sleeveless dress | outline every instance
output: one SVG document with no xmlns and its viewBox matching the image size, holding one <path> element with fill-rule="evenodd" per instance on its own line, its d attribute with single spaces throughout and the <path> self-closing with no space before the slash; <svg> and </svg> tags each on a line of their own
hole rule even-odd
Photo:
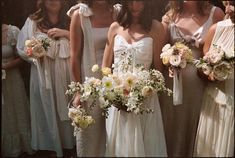
<svg viewBox="0 0 235 158">
<path fill-rule="evenodd" d="M 167 157 L 165 139 L 160 106 L 157 94 L 155 94 L 144 102 L 148 107 L 154 110 L 154 113 L 139 115 L 132 113 L 128 113 L 122 110 L 118 111 L 118 109 L 112 106 L 109 110 L 109 116 L 106 120 L 107 142 L 106 152 L 106 156 L 111 157 L 147 157 L 151 156 L 156 157 Z M 133 64 L 143 64 L 145 68 L 149 69 L 152 63 L 153 57 L 153 39 L 150 37 L 146 37 L 134 43 L 130 44 L 120 35 L 116 35 L 114 39 L 114 72 L 118 74 L 123 71 L 122 67 L 122 63 L 128 58 L 129 54 L 133 55 Z"/>
<path fill-rule="evenodd" d="M 162 112 L 165 131 L 168 154 L 170 156 L 187 156 L 191 157 L 193 154 L 193 150 L 196 133 L 202 102 L 202 100 L 204 89 L 206 83 L 197 75 L 197 70 L 195 66 L 191 65 L 187 65 L 186 69 L 182 69 L 182 73 L 183 97 L 182 104 L 177 106 L 173 105 L 173 98 L 163 94 L 160 99 L 162 107 Z M 171 42 L 172 44 L 179 40 L 183 38 L 189 38 L 195 41 L 194 45 L 203 44 L 205 36 L 208 30 L 213 23 L 213 16 L 215 8 L 214 6 L 210 12 L 209 18 L 192 36 L 183 34 L 174 22 L 171 22 L 168 26 Z M 173 78 L 169 78 L 168 70 L 165 66 L 164 75 L 166 82 L 166 86 L 173 90 Z M 199 59 L 202 55 L 202 50 L 201 50 L 195 46 L 190 46 L 194 58 Z"/>
<path fill-rule="evenodd" d="M 71 149 L 74 147 L 75 143 L 73 136 L 73 129 L 70 121 L 68 117 L 68 111 L 67 107 L 69 99 L 65 96 L 65 92 L 67 88 L 67 85 L 71 82 L 69 70 L 69 42 L 66 38 L 61 38 L 58 40 L 52 40 L 46 56 L 42 59 L 34 59 L 25 55 L 24 49 L 25 45 L 25 41 L 34 37 L 36 38 L 40 36 L 48 37 L 45 33 L 40 32 L 37 28 L 35 22 L 28 18 L 25 23 L 18 37 L 19 41 L 17 44 L 18 53 L 22 58 L 31 63 L 30 82 L 30 105 L 31 119 L 32 141 L 32 148 L 35 150 L 46 150 L 55 151 L 57 157 L 62 157 L 63 153 L 62 148 Z"/>
<path fill-rule="evenodd" d="M 205 157 L 234 157 L 234 69 L 233 72 L 230 77 L 230 78 L 225 81 L 221 82 L 210 82 L 205 89 L 203 101 L 199 123 L 198 128 L 195 144 L 194 156 Z M 234 24 L 229 19 L 217 23 L 216 31 L 211 44 L 216 44 L 222 46 L 226 50 L 234 50 Z"/>
<path fill-rule="evenodd" d="M 5 74 L 5 79 L 2 79 L 2 97 L 1 132 L 1 140 L 2 152 L 3 156 L 10 157 L 18 157 L 21 153 L 25 152 L 32 153 L 31 144 L 30 118 L 29 101 L 26 92 L 23 80 L 18 67 L 15 67 L 5 70 L 6 76 Z M 2 63 L 6 63 L 11 61 L 15 59 L 17 55 L 13 48 L 16 44 L 19 31 L 20 30 L 16 27 L 8 24 L 7 43 L 2 46 Z"/>
<path fill-rule="evenodd" d="M 99 73 L 93 73 L 91 70 L 93 65 L 97 64 L 101 67 L 103 56 L 103 54 L 105 47 L 107 39 L 107 35 L 109 27 L 99 28 L 95 28 L 91 26 L 90 16 L 93 14 L 91 9 L 87 5 L 83 3 L 79 3 L 71 8 L 67 13 L 70 16 L 72 16 L 73 12 L 78 9 L 79 10 L 81 23 L 84 39 L 83 52 L 82 56 L 81 71 L 82 83 L 85 79 L 85 77 L 90 77 L 92 76 L 97 78 L 101 78 L 103 76 Z M 87 112 L 95 119 L 95 124 L 80 132 L 76 135 L 77 153 L 77 157 L 104 157 L 105 151 L 106 141 L 105 122 L 105 118 L 102 114 L 102 110 L 96 105 L 92 110 Z M 114 11 L 118 9 L 117 6 L 114 6 Z M 84 105 L 85 108 L 88 107 Z"/>
</svg>

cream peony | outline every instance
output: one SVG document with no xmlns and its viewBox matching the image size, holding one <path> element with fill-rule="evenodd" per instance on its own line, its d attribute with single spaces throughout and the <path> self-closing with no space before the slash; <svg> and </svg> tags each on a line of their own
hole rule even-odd
<svg viewBox="0 0 235 158">
<path fill-rule="evenodd" d="M 99 67 L 96 63 L 94 66 L 93 64 L 92 71 L 93 72 L 97 72 L 99 69 Z"/>
<path fill-rule="evenodd" d="M 143 87 L 142 91 L 142 95 L 145 97 L 149 96 L 153 94 L 153 88 L 149 86 L 144 86 L 146 87 Z"/>
<path fill-rule="evenodd" d="M 102 74 L 105 76 L 109 76 L 107 75 L 111 74 L 111 69 L 107 67 L 103 67 L 105 68 L 102 68 Z"/>
</svg>

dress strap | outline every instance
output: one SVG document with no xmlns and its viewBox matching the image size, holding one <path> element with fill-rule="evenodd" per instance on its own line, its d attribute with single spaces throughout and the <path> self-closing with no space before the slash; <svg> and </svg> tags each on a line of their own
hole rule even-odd
<svg viewBox="0 0 235 158">
<path fill-rule="evenodd" d="M 213 16 L 216 8 L 217 7 L 213 6 L 210 12 L 209 19 L 209 20 L 213 20 Z"/>
</svg>

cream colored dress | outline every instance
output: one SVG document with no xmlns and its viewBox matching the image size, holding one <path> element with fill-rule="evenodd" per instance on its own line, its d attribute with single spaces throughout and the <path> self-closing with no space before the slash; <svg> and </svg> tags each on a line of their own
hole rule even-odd
<svg viewBox="0 0 235 158">
<path fill-rule="evenodd" d="M 2 112 L 1 116 L 2 120 L 1 121 L 1 149 L 3 156 L 10 157 L 18 157 L 21 153 L 25 152 L 32 153 L 31 144 L 31 138 L 30 121 L 29 100 L 26 94 L 24 83 L 22 78 L 18 67 L 14 67 L 6 70 L 6 74 L 5 79 L 2 79 L 2 109 L 1 107 Z M 19 31 L 17 27 L 10 25 L 8 27 L 7 40 L 7 44 L 2 45 L 2 63 L 6 63 L 11 61 L 15 59 L 18 55 L 13 48 L 16 44 Z"/>
<path fill-rule="evenodd" d="M 111 106 L 109 110 L 109 116 L 106 120 L 107 142 L 106 152 L 106 156 L 111 157 L 167 157 L 166 145 L 160 106 L 157 93 L 144 102 L 145 106 L 154 110 L 154 112 L 149 114 L 137 115 L 133 113 L 128 113 Z M 120 35 L 116 35 L 114 39 L 114 49 L 113 47 L 114 55 L 114 72 L 119 74 L 123 72 L 123 65 L 125 65 L 126 59 L 131 56 L 133 63 L 133 65 L 142 64 L 144 65 L 146 69 L 150 69 L 153 59 L 153 39 L 150 37 L 146 37 L 134 43 L 130 44 Z M 130 70 L 134 68 L 130 66 Z"/>
<path fill-rule="evenodd" d="M 58 40 L 52 40 L 46 56 L 42 59 L 33 59 L 32 57 L 28 57 L 25 53 L 25 41 L 33 37 L 38 38 L 36 37 L 42 36 L 47 37 L 47 35 L 43 33 L 38 30 L 34 21 L 28 18 L 19 34 L 17 46 L 18 52 L 21 57 L 27 61 L 31 63 L 30 84 L 30 105 L 31 119 L 32 141 L 32 148 L 35 150 L 48 150 L 56 152 L 57 157 L 62 157 L 63 153 L 62 148 L 71 149 L 76 145 L 73 136 L 73 130 L 70 119 L 68 117 L 68 111 L 67 107 L 69 100 L 65 94 L 68 84 L 71 82 L 69 68 L 69 60 L 70 56 L 69 52 L 69 42 L 66 38 L 61 38 Z"/>
<path fill-rule="evenodd" d="M 199 119 L 202 102 L 203 94 L 205 86 L 205 82 L 198 76 L 196 67 L 192 65 L 187 65 L 186 69 L 182 69 L 183 101 L 182 105 L 173 105 L 173 98 L 165 95 L 161 96 L 160 100 L 165 131 L 166 137 L 167 150 L 169 156 L 180 156 L 184 157 L 187 156 L 191 157 L 193 154 L 194 143 Z M 196 46 L 199 42 L 201 45 L 204 43 L 204 39 L 208 30 L 213 23 L 213 18 L 215 7 L 213 7 L 210 12 L 208 20 L 192 35 L 187 35 L 182 33 L 174 22 L 171 22 L 168 26 L 169 31 L 172 44 L 177 41 L 183 38 L 190 38 L 194 40 Z M 168 70 L 165 66 L 164 76 L 166 79 L 166 86 L 173 90 L 173 78 L 169 78 Z M 190 46 L 194 58 L 199 59 L 202 55 L 202 50 L 201 50 L 195 46 Z"/>
<path fill-rule="evenodd" d="M 204 95 L 201 112 L 198 128 L 196 139 L 195 143 L 194 156 L 205 157 L 234 157 L 234 70 L 229 79 L 223 82 L 210 82 L 206 88 Z M 234 50 L 234 24 L 229 19 L 217 23 L 217 27 L 213 38 L 212 43 L 223 47 L 226 50 Z"/>
<path fill-rule="evenodd" d="M 93 76 L 99 78 L 102 76 L 100 73 L 93 73 L 91 70 L 93 65 L 97 64 L 101 67 L 103 56 L 103 54 L 105 47 L 107 39 L 107 35 L 109 27 L 101 28 L 95 28 L 91 26 L 90 16 L 93 14 L 91 9 L 85 4 L 79 3 L 70 9 L 67 14 L 71 17 L 75 10 L 79 10 L 81 23 L 82 28 L 84 37 L 84 43 L 81 67 L 81 73 L 82 81 L 84 81 L 85 77 L 89 77 Z M 92 111 L 88 111 L 92 116 L 95 120 L 95 124 L 80 132 L 76 135 L 77 153 L 77 157 L 104 157 L 106 144 L 105 120 L 105 116 L 102 116 L 102 111 L 99 106 L 95 106 Z M 86 107 L 88 106 L 83 106 Z"/>
</svg>

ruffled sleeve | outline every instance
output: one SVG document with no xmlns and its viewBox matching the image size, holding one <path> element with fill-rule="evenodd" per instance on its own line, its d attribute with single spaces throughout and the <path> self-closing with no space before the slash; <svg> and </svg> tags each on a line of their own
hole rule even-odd
<svg viewBox="0 0 235 158">
<path fill-rule="evenodd" d="M 89 6 L 83 3 L 78 3 L 80 4 L 77 4 L 70 8 L 67 13 L 68 16 L 72 17 L 73 13 L 77 10 L 79 10 L 79 14 L 84 16 L 87 17 L 88 17 L 94 14 L 92 13 L 91 9 L 88 7 Z"/>
<path fill-rule="evenodd" d="M 23 27 L 19 33 L 16 48 L 17 48 L 17 52 L 20 57 L 29 62 L 33 63 L 37 62 L 35 61 L 37 60 L 30 57 L 27 56 L 25 52 L 25 41 L 32 38 L 33 34 L 33 30 L 34 22 L 29 18 L 28 17 Z"/>
</svg>

